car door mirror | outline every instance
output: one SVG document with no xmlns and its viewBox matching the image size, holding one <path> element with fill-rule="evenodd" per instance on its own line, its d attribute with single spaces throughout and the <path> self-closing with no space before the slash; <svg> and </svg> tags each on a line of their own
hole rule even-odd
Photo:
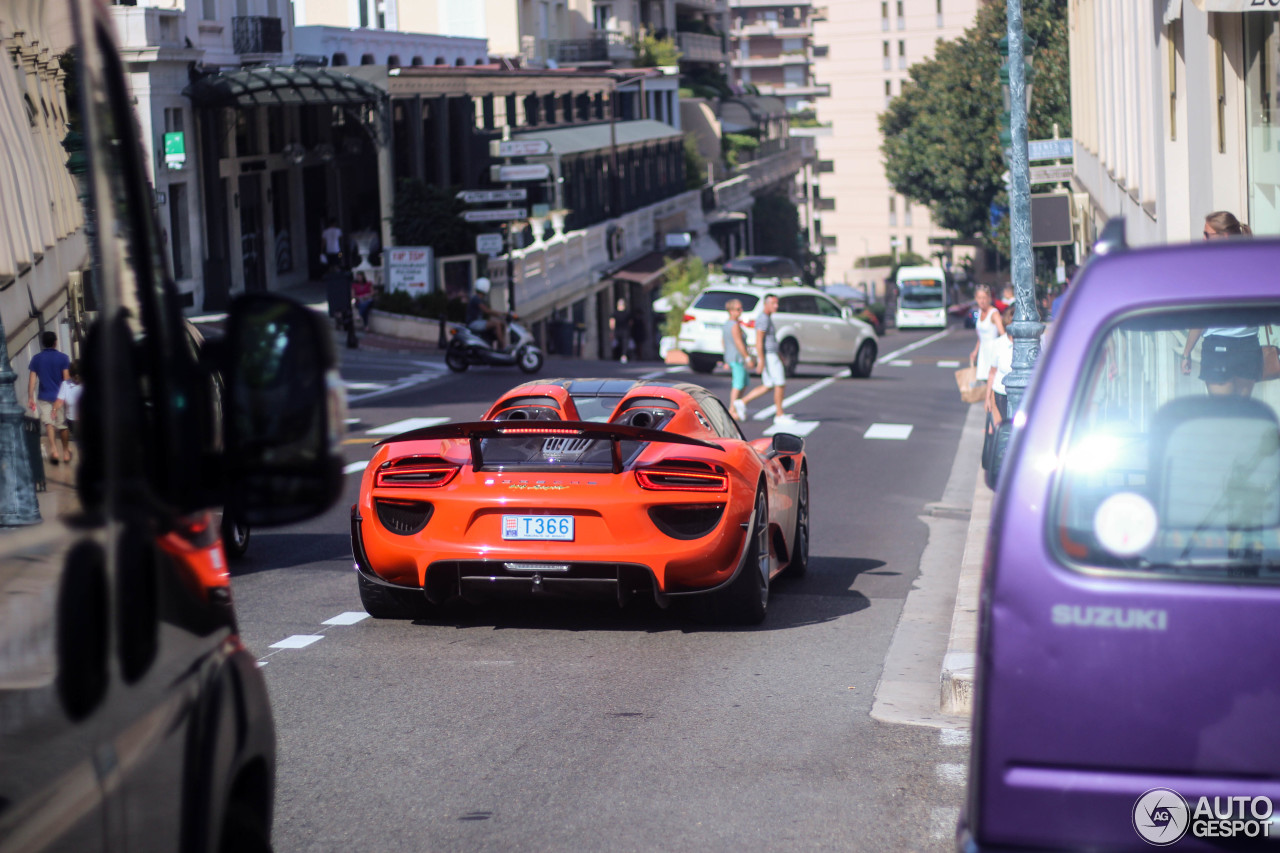
<svg viewBox="0 0 1280 853">
<path fill-rule="evenodd" d="M 269 293 L 240 296 L 231 307 L 222 357 L 225 383 L 224 411 L 226 510 L 250 526 L 286 524 L 314 516 L 331 506 L 341 492 L 343 479 L 340 443 L 345 408 L 331 334 L 321 315 L 290 299 Z"/>
<path fill-rule="evenodd" d="M 804 440 L 802 437 L 788 433 L 776 433 L 772 436 L 771 447 L 771 453 L 774 455 L 789 454 L 794 454 L 802 452 L 804 448 Z"/>
</svg>

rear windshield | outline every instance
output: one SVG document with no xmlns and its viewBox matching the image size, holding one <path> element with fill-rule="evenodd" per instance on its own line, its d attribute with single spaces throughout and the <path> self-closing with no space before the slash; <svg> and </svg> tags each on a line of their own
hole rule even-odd
<svg viewBox="0 0 1280 853">
<path fill-rule="evenodd" d="M 495 438 L 487 438 L 481 441 L 481 464 L 477 470 L 554 471 L 576 471 L 607 472 L 613 470 L 612 441 L 607 439 L 590 439 L 577 436 L 529 436 L 506 435 Z M 636 441 L 622 441 L 618 450 L 623 466 L 629 465 L 646 443 Z"/>
<path fill-rule="evenodd" d="M 694 308 L 713 310 L 725 310 L 725 303 L 732 299 L 738 299 L 742 304 L 743 312 L 749 312 L 755 308 L 759 298 L 755 295 L 731 291 L 713 290 L 707 290 L 702 292 L 693 304 Z"/>
<path fill-rule="evenodd" d="M 1277 583 L 1280 570 L 1280 381 L 1262 381 L 1263 349 L 1268 337 L 1266 322 L 1280 323 L 1280 308 L 1239 313 L 1209 312 L 1146 316 L 1119 325 L 1104 337 L 1082 375 L 1065 451 L 1061 456 L 1050 539 L 1065 561 L 1134 572 L 1141 576 Z"/>
</svg>

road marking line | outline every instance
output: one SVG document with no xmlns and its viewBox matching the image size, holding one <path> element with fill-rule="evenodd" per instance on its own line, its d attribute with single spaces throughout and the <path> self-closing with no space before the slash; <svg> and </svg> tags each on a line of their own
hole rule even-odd
<svg viewBox="0 0 1280 853">
<path fill-rule="evenodd" d="M 362 381 L 344 381 L 344 386 L 349 390 L 380 390 L 386 388 L 386 383 Z"/>
<path fill-rule="evenodd" d="M 323 635 L 293 635 L 270 646 L 270 648 L 287 649 L 299 649 L 304 648 L 321 639 L 323 639 Z"/>
<path fill-rule="evenodd" d="M 940 744 L 947 746 L 968 746 L 970 743 L 970 732 L 966 729 L 940 729 L 939 734 Z"/>
<path fill-rule="evenodd" d="M 965 764 L 947 763 L 940 763 L 935 766 L 935 770 L 939 781 L 949 784 L 958 785 L 964 785 L 966 780 L 967 770 Z"/>
<path fill-rule="evenodd" d="M 381 389 L 354 395 L 348 395 L 346 400 L 349 404 L 410 389 L 418 385 L 438 379 L 444 374 L 435 370 L 420 372 L 412 375 L 394 384 Z"/>
<path fill-rule="evenodd" d="M 370 460 L 366 460 L 364 461 L 350 463 L 345 466 L 343 470 L 344 474 L 349 474 L 363 471 L 367 467 Z"/>
<path fill-rule="evenodd" d="M 905 424 L 895 424 L 875 423 L 870 426 L 864 434 L 865 439 L 907 440 L 913 429 L 913 425 Z"/>
<path fill-rule="evenodd" d="M 348 611 L 326 620 L 321 624 L 330 625 L 350 625 L 355 624 L 369 618 L 369 614 L 362 611 Z"/>
<path fill-rule="evenodd" d="M 958 360 L 939 360 L 936 365 L 941 368 L 959 368 L 962 363 Z"/>
<path fill-rule="evenodd" d="M 446 423 L 451 419 L 447 417 L 417 417 L 402 420 L 367 430 L 368 435 L 394 435 L 415 429 L 435 426 Z"/>
<path fill-rule="evenodd" d="M 803 437 L 807 436 L 811 433 L 820 425 L 820 421 L 795 421 L 789 424 L 778 424 L 776 422 L 762 432 L 766 436 L 771 436 L 777 433 L 787 433 Z"/>
<path fill-rule="evenodd" d="M 784 398 L 783 403 L 784 409 L 824 389 L 839 379 L 852 376 L 847 368 L 839 371 L 790 396 Z M 752 416 L 756 420 L 765 420 L 774 416 L 776 410 L 770 405 L 762 409 Z"/>
<path fill-rule="evenodd" d="M 681 372 L 687 372 L 689 369 L 687 365 L 678 365 L 650 372 L 637 377 L 642 380 L 650 380 L 658 378 L 664 375 Z"/>
<path fill-rule="evenodd" d="M 889 366 L 904 367 L 908 367 L 912 366 L 913 362 L 909 359 L 899 359 L 887 363 Z"/>
<path fill-rule="evenodd" d="M 884 363 L 895 360 L 901 356 L 927 345 L 950 334 L 951 330 L 947 329 L 939 332 L 922 339 L 893 352 L 886 354 L 878 359 L 878 363 Z"/>
</svg>

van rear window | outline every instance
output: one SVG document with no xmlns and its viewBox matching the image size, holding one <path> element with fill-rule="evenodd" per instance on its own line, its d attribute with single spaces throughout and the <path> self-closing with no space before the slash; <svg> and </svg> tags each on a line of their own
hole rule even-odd
<svg viewBox="0 0 1280 853">
<path fill-rule="evenodd" d="M 1084 369 L 1065 452 L 1061 453 L 1050 539 L 1066 561 L 1160 577 L 1175 576 L 1210 580 L 1280 582 L 1280 382 L 1260 379 L 1267 320 L 1280 324 L 1280 311 L 1254 311 L 1233 315 L 1223 312 L 1148 316 L 1113 328 L 1095 349 L 1092 362 Z"/>
<path fill-rule="evenodd" d="M 737 299 L 742 303 L 743 312 L 749 312 L 755 308 L 759 298 L 755 295 L 732 291 L 712 290 L 706 290 L 701 293 L 693 305 L 694 308 L 710 310 L 725 310 L 725 303 L 732 299 Z"/>
</svg>

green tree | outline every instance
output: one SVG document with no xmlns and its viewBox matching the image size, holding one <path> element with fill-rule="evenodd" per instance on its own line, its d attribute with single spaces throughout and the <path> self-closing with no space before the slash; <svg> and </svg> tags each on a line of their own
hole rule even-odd
<svg viewBox="0 0 1280 853">
<path fill-rule="evenodd" d="M 456 198 L 456 188 L 443 188 L 428 184 L 420 179 L 402 179 L 398 184 L 393 205 L 392 236 L 398 246 L 431 246 L 437 257 L 474 253 L 476 228 L 461 217 L 467 208 L 466 204 Z"/>
<path fill-rule="evenodd" d="M 678 64 L 681 54 L 673 38 L 660 38 L 648 33 L 636 44 L 636 67 L 647 67 L 674 66 Z"/>
<path fill-rule="evenodd" d="M 1007 193 L 1001 177 L 1006 167 L 998 137 L 1003 103 L 998 71 L 1005 59 L 999 54 L 998 41 L 1007 32 L 1005 2 L 997 1 L 980 5 L 974 23 L 958 40 L 938 42 L 933 58 L 912 66 L 909 80 L 880 119 L 887 178 L 895 191 L 929 208 L 933 222 L 964 237 L 984 237 L 988 246 L 1007 248 L 1007 220 L 1001 242 L 990 224 L 991 205 L 1007 209 Z M 1050 137 L 1056 122 L 1061 136 L 1070 137 L 1069 69 L 1067 43 L 1067 0 L 1023 0 L 1025 34 L 1033 41 L 1034 86 L 1029 119 L 1029 139 Z"/>
<path fill-rule="evenodd" d="M 709 272 L 704 262 L 694 254 L 685 260 L 671 267 L 665 275 L 661 293 L 667 300 L 670 306 L 663 321 L 663 335 L 673 337 L 678 336 L 686 306 L 691 304 L 695 296 L 706 286 Z"/>
<path fill-rule="evenodd" d="M 686 189 L 694 190 L 702 188 L 706 182 L 707 170 L 706 158 L 701 154 L 698 148 L 696 137 L 691 133 L 685 135 L 683 141 L 684 169 Z"/>
</svg>

